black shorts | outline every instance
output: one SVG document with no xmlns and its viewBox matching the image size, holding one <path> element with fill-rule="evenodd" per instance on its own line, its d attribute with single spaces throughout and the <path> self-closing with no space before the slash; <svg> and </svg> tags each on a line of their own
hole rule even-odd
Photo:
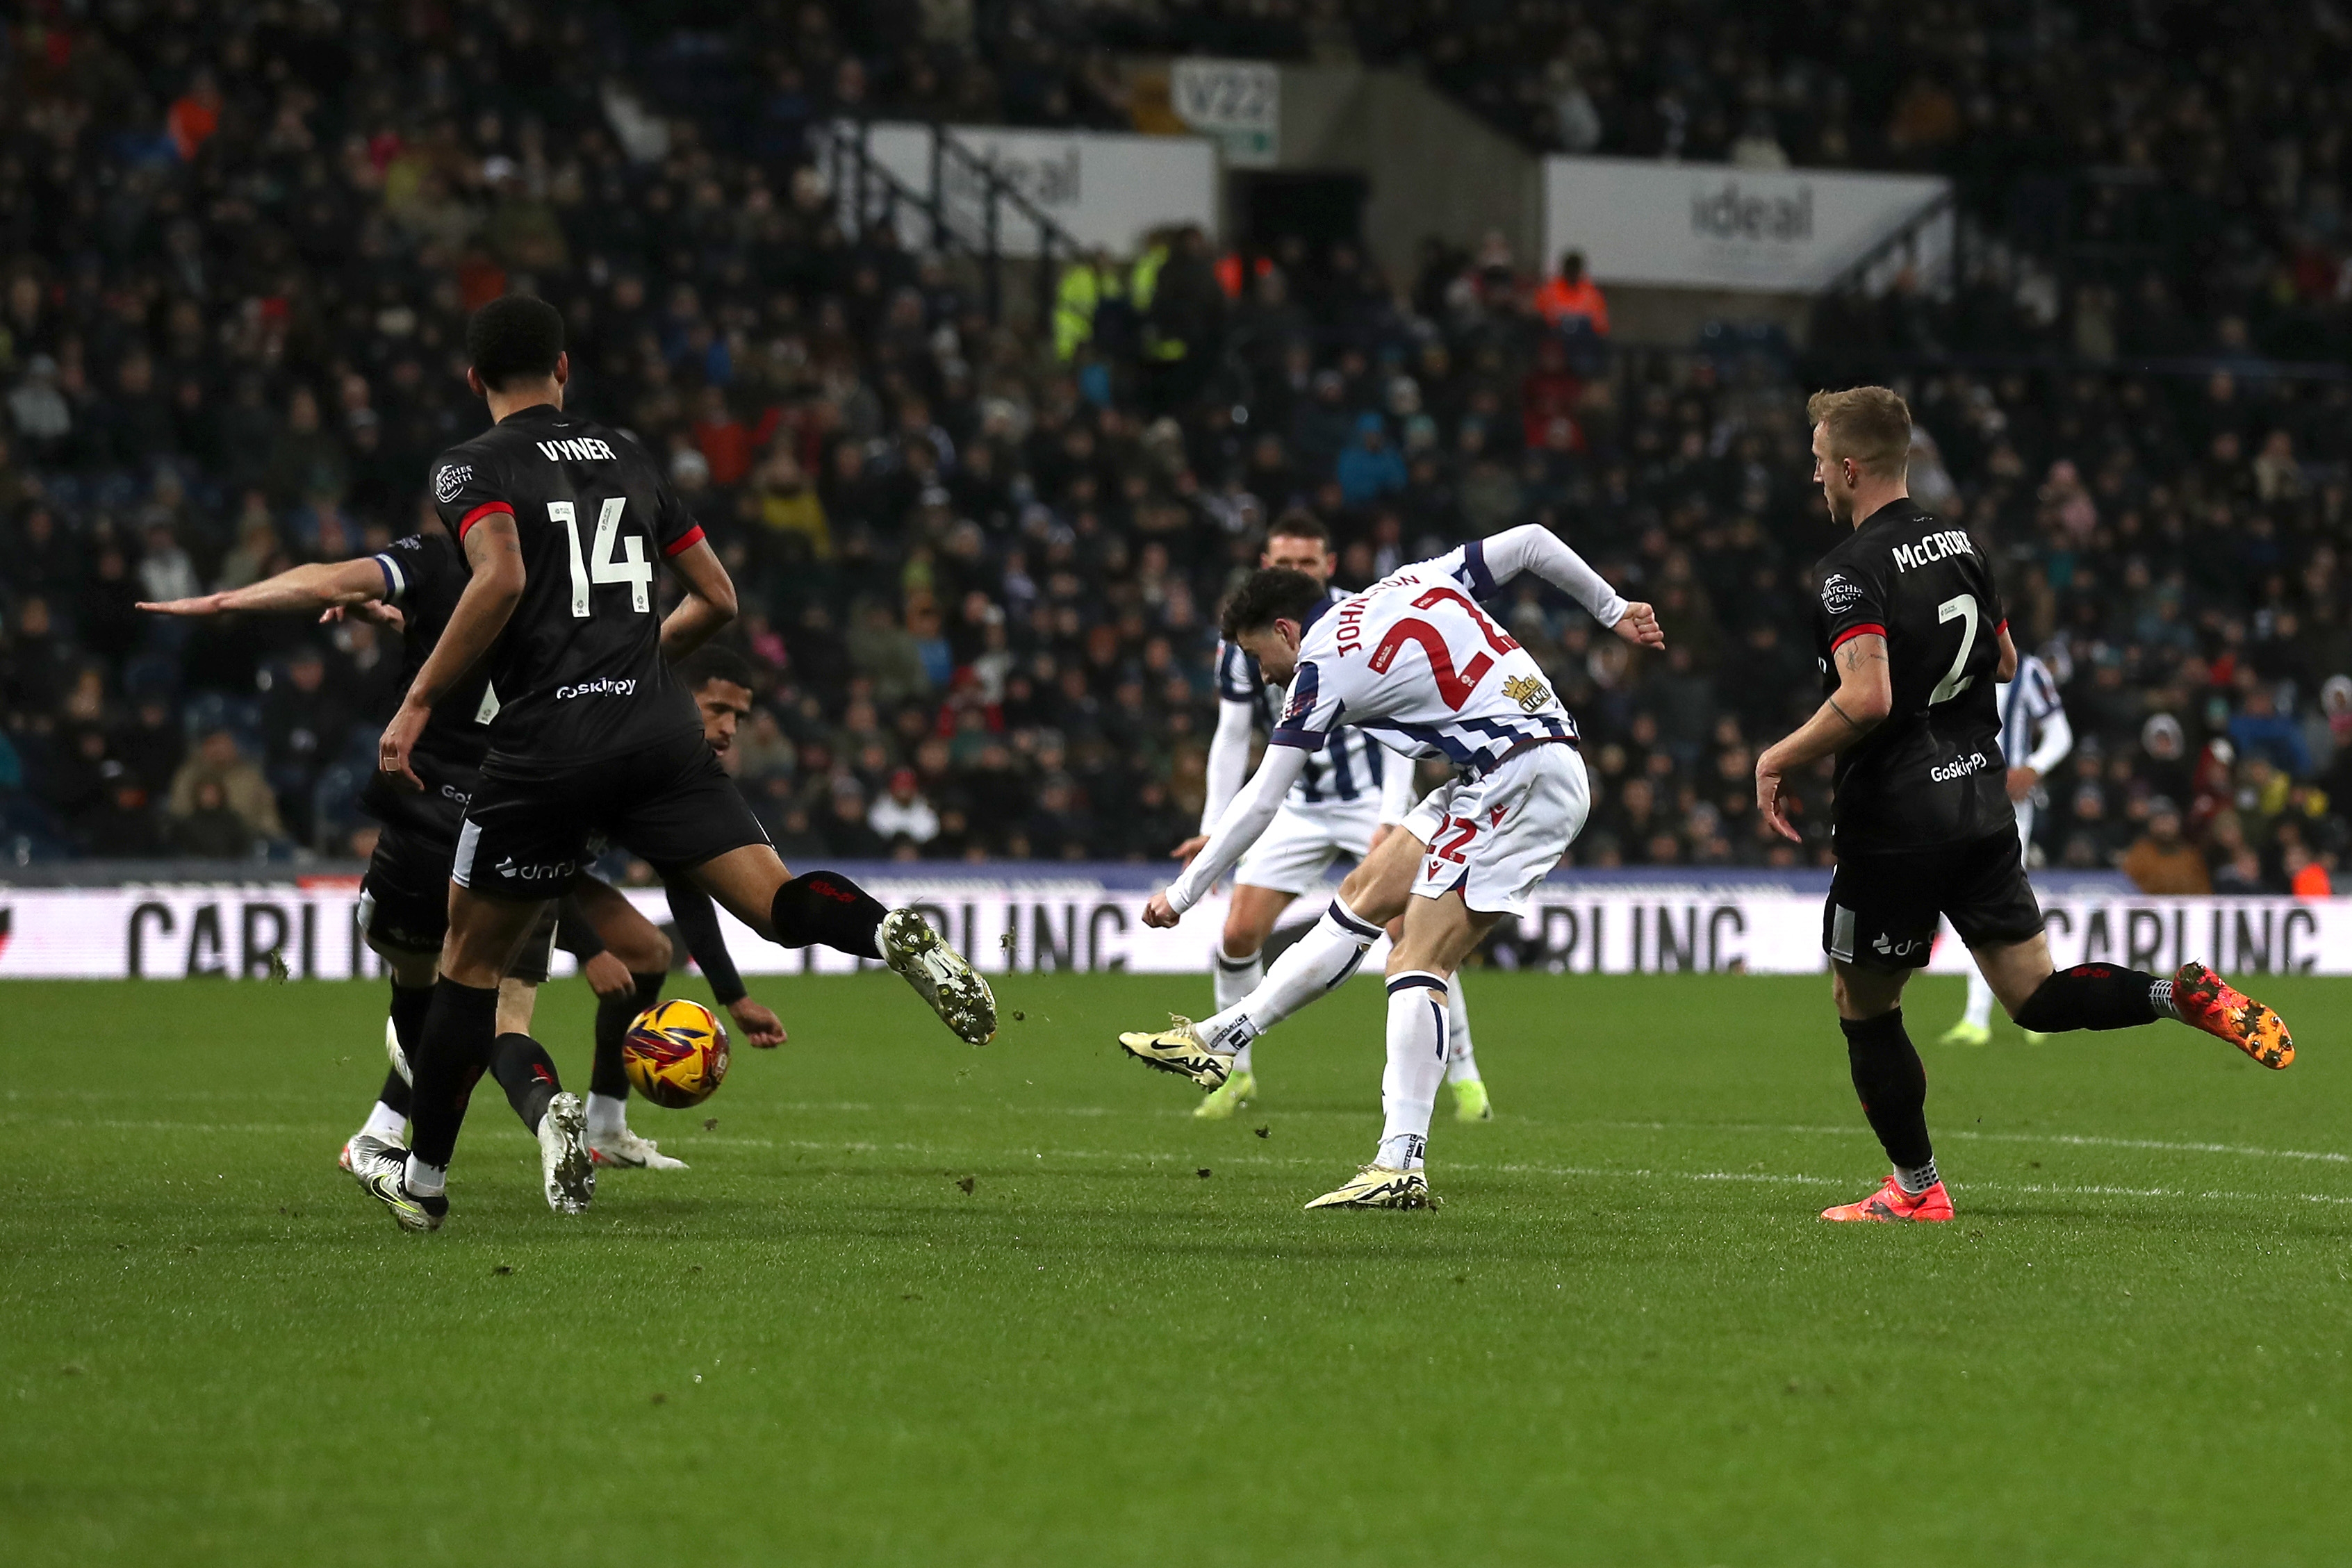
<svg viewBox="0 0 2352 1568">
<path fill-rule="evenodd" d="M 485 772 L 476 786 L 461 832 L 451 876 L 459 885 L 478 894 L 516 901 L 557 897 L 588 862 L 591 838 L 605 836 L 651 864 L 686 869 L 745 845 L 771 841 L 698 730 L 638 752 L 586 763 L 557 766 L 534 774 Z"/>
<path fill-rule="evenodd" d="M 2043 929 L 2043 915 L 2023 870 L 2019 838 L 2012 829 L 1979 840 L 1927 851 L 1841 853 L 1824 908 L 1823 948 L 1832 957 L 1867 968 L 1892 972 L 1922 967 L 1929 961 L 1940 915 L 1948 917 L 1963 942 L 1971 947 L 2027 940 Z"/>
<path fill-rule="evenodd" d="M 422 956 L 438 956 L 446 935 L 455 841 L 388 826 L 382 831 L 362 885 L 359 916 L 362 931 L 372 946 Z M 546 983 L 557 925 L 557 905 L 551 903 L 507 972 L 509 977 L 533 986 Z"/>
</svg>

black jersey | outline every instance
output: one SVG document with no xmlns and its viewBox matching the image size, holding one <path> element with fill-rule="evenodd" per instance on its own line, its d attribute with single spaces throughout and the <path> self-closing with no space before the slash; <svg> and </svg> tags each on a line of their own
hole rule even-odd
<svg viewBox="0 0 2352 1568">
<path fill-rule="evenodd" d="M 701 729 L 698 713 L 661 657 L 654 579 L 662 560 L 698 542 L 703 534 L 642 447 L 597 423 L 547 404 L 520 410 L 479 435 L 449 450 L 433 466 L 432 482 L 439 516 L 458 540 L 485 516 L 502 512 L 514 518 L 527 577 L 522 596 L 487 663 L 500 705 L 490 729 L 487 772 L 534 773 L 619 755 Z"/>
<path fill-rule="evenodd" d="M 1888 642 L 1893 707 L 1884 722 L 1837 757 L 1833 838 L 1840 852 L 1926 849 L 2013 830 L 2014 813 L 2007 797 L 1996 695 L 2000 631 L 2007 624 L 1988 563 L 1965 530 L 1942 523 L 1905 497 L 1879 509 L 1819 562 L 1816 645 L 1824 690 L 1838 688 L 1835 651 L 1853 636 L 1878 632 Z"/>
<path fill-rule="evenodd" d="M 422 797 L 393 788 L 380 770 L 372 774 L 360 800 L 362 808 L 382 821 L 423 829 L 453 839 L 488 747 L 491 724 L 499 706 L 485 669 L 478 665 L 467 673 L 436 708 L 413 749 L 412 767 L 426 788 Z M 400 607 L 404 618 L 401 690 L 407 690 L 447 624 L 471 573 L 448 535 L 427 531 L 397 540 L 372 558 L 384 578 L 383 601 Z"/>
</svg>

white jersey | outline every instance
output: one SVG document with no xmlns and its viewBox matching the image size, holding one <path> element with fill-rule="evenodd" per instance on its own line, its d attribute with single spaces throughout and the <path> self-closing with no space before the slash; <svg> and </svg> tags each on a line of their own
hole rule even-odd
<svg viewBox="0 0 2352 1568">
<path fill-rule="evenodd" d="M 2045 774 L 2049 767 L 2032 762 L 2040 743 L 2046 738 L 2053 717 L 2063 724 L 2063 712 L 2055 683 L 2046 666 L 2036 656 L 2021 655 L 2013 679 L 1996 687 L 1996 705 L 2000 723 L 2000 743 L 2005 762 L 2011 767 L 2033 766 Z M 2049 759 L 2050 766 L 2063 758 L 2063 749 Z"/>
<path fill-rule="evenodd" d="M 1384 749 L 1348 726 L 1333 731 L 1321 753 L 1312 759 L 1285 800 L 1289 810 L 1312 813 L 1334 806 L 1352 810 L 1378 801 L 1387 769 L 1397 765 L 1384 757 Z M 1221 702 L 1249 705 L 1253 718 L 1270 732 L 1278 725 L 1282 693 L 1266 685 L 1255 660 L 1236 644 L 1220 640 L 1216 655 L 1216 686 Z M 1222 800 L 1213 789 L 1202 831 L 1211 828 L 1247 768 L 1245 738 Z M 1327 593 L 1328 603 L 1338 604 L 1349 596 L 1335 587 Z"/>
<path fill-rule="evenodd" d="M 1407 757 L 1444 758 L 1466 779 L 1482 775 L 1512 752 L 1536 743 L 1574 740 L 1576 728 L 1534 658 L 1474 601 L 1496 591 L 1483 541 L 1474 541 L 1437 559 L 1411 564 L 1320 613 L 1302 636 L 1297 667 L 1271 742 L 1317 751 L 1340 725 L 1353 725 Z"/>
</svg>

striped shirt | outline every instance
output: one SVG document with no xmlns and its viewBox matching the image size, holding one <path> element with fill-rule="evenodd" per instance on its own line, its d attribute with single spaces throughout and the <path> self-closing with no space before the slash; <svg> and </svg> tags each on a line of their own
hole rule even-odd
<svg viewBox="0 0 2352 1568">
<path fill-rule="evenodd" d="M 1332 731 L 1320 751 L 1310 757 L 1305 770 L 1286 799 L 1286 806 L 1297 810 L 1329 804 L 1376 800 L 1379 796 L 1385 767 L 1396 765 L 1384 759 L 1385 748 L 1351 726 L 1342 726 Z M 1221 701 L 1250 703 L 1258 725 L 1270 734 L 1279 724 L 1283 693 L 1265 685 L 1256 661 L 1237 645 L 1220 640 L 1216 654 L 1216 684 Z M 1328 589 L 1326 605 L 1336 604 L 1349 597 L 1343 590 Z"/>
<path fill-rule="evenodd" d="M 2014 679 L 1996 687 L 1996 704 L 2000 721 L 2000 744 L 2004 759 L 2010 767 L 2022 766 L 2033 752 L 2048 719 L 2063 711 L 2055 683 L 2046 666 L 2034 655 L 2021 656 Z"/>
</svg>

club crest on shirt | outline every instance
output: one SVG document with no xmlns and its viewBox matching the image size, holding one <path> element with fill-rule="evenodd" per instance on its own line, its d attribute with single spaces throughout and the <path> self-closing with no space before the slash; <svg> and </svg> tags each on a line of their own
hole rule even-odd
<svg viewBox="0 0 2352 1568">
<path fill-rule="evenodd" d="M 1832 616 L 1842 614 L 1857 601 L 1861 593 L 1859 586 L 1843 574 L 1832 572 L 1821 584 L 1821 600 L 1824 609 Z"/>
<path fill-rule="evenodd" d="M 447 504 L 455 500 L 471 477 L 471 465 L 453 465 L 442 466 L 435 477 L 435 491 L 436 498 L 441 504 Z"/>
<path fill-rule="evenodd" d="M 1551 700 L 1551 693 L 1546 685 L 1531 676 L 1517 675 L 1507 679 L 1502 685 L 1504 695 L 1517 703 L 1526 713 L 1537 713 Z"/>
</svg>

